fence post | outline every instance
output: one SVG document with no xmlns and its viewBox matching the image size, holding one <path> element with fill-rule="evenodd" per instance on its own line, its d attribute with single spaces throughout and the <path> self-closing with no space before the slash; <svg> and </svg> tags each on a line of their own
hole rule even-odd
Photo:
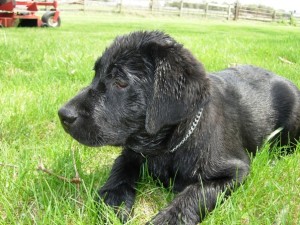
<svg viewBox="0 0 300 225">
<path fill-rule="evenodd" d="M 239 10 L 240 6 L 238 0 L 235 4 L 234 11 L 234 20 L 238 20 L 239 14 Z"/>
<path fill-rule="evenodd" d="M 206 3 L 205 8 L 205 18 L 207 18 L 208 14 L 209 7 L 209 3 Z"/>
<path fill-rule="evenodd" d="M 181 0 L 180 7 L 180 16 L 179 14 L 180 18 L 182 15 L 183 6 L 184 0 Z"/>
<path fill-rule="evenodd" d="M 79 9 L 77 10 L 85 12 L 85 0 L 80 0 L 77 2 L 79 6 Z"/>
<path fill-rule="evenodd" d="M 155 0 L 150 0 L 150 6 L 151 14 L 153 14 L 154 6 L 154 2 L 153 1 Z"/>
<path fill-rule="evenodd" d="M 231 4 L 229 4 L 228 7 L 228 15 L 227 20 L 230 20 L 231 6 Z"/>
<path fill-rule="evenodd" d="M 273 22 L 276 21 L 276 11 L 275 9 L 272 15 L 272 20 Z"/>
<path fill-rule="evenodd" d="M 120 0 L 119 7 L 119 13 L 122 13 L 123 4 L 123 0 Z"/>
</svg>

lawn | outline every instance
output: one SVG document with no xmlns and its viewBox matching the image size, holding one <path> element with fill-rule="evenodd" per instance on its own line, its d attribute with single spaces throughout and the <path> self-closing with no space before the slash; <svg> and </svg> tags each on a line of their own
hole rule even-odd
<svg viewBox="0 0 300 225">
<path fill-rule="evenodd" d="M 93 201 L 96 190 L 106 181 L 113 162 L 121 149 L 108 146 L 99 148 L 90 148 L 80 145 L 65 133 L 60 125 L 57 114 L 59 107 L 83 87 L 89 84 L 93 76 L 93 63 L 115 36 L 135 30 L 159 29 L 169 33 L 188 48 L 204 64 L 207 71 L 216 71 L 237 64 L 252 64 L 266 68 L 291 80 L 300 88 L 300 27 L 281 26 L 274 24 L 201 20 L 196 18 L 141 17 L 107 14 L 72 14 L 62 13 L 62 26 L 56 29 L 34 28 L 20 28 L 0 29 L 0 187 L 0 224 L 104 224 L 105 219 L 108 224 L 119 224 L 113 213 L 104 206 L 99 209 L 102 220 L 98 218 L 98 213 Z M 293 224 L 300 224 L 300 145 L 294 154 L 285 156 L 278 156 L 277 149 L 270 149 L 267 144 L 253 160 L 251 172 L 247 180 L 224 204 L 220 204 L 206 219 L 202 224 L 262 224 L 266 225 Z M 174 196 L 171 191 L 156 184 L 150 179 L 145 168 L 142 172 L 142 178 L 138 186 L 134 215 L 128 224 L 142 224 L 147 221 L 160 209 L 168 204 Z M 75 177 L 74 160 L 82 182 L 78 185 L 61 179 L 36 169 L 42 166 L 52 172 L 70 180 Z"/>
</svg>

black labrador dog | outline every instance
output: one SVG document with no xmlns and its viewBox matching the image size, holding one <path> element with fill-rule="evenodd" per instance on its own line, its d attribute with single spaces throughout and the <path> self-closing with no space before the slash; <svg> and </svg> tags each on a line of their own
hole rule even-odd
<svg viewBox="0 0 300 225">
<path fill-rule="evenodd" d="M 267 137 L 277 131 L 282 145 L 299 140 L 300 132 L 300 91 L 291 82 L 268 71 L 257 67 L 246 65 L 208 74 L 201 63 L 186 49 L 167 34 L 157 31 L 141 31 L 118 37 L 96 62 L 94 67 L 95 75 L 92 83 L 62 107 L 58 112 L 63 127 L 71 136 L 81 143 L 90 146 L 110 145 L 123 147 L 122 154 L 116 159 L 107 182 L 99 191 L 99 196 L 105 203 L 114 208 L 123 208 L 116 212 L 124 222 L 134 203 L 137 183 L 142 165 L 146 162 L 151 175 L 168 187 L 173 179 L 173 188 L 178 194 L 172 202 L 152 219 L 148 224 L 195 224 L 201 221 L 206 213 L 214 209 L 219 193 L 229 195 L 233 188 L 243 182 L 249 171 L 249 153 L 255 154 L 257 148 L 263 144 Z"/>
</svg>

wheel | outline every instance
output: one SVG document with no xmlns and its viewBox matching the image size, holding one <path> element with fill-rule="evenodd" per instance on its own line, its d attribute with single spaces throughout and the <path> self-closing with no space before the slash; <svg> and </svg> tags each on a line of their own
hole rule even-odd
<svg viewBox="0 0 300 225">
<path fill-rule="evenodd" d="M 53 21 L 54 14 L 55 16 L 55 12 L 46 12 L 42 17 L 41 19 L 43 23 L 47 25 L 49 27 L 59 27 L 61 23 L 60 17 L 59 16 L 56 22 Z"/>
<path fill-rule="evenodd" d="M 2 5 L 9 2 L 13 2 L 14 7 L 16 5 L 15 2 L 16 4 L 15 0 L 0 0 L 0 5 Z"/>
<path fill-rule="evenodd" d="M 10 1 L 8 0 L 0 0 L 0 5 L 4 4 Z"/>
</svg>

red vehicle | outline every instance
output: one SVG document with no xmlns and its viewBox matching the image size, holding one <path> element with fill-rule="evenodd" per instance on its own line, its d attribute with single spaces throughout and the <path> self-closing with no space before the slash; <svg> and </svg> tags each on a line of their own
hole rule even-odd
<svg viewBox="0 0 300 225">
<path fill-rule="evenodd" d="M 57 1 L 55 0 L 52 2 L 45 2 L 27 1 L 5 0 L 0 0 L 0 27 L 11 27 L 15 26 L 24 27 L 59 27 L 61 23 L 59 12 L 57 8 Z M 39 6 L 51 7 L 50 11 L 47 11 L 41 18 L 34 13 L 38 11 Z"/>
</svg>

